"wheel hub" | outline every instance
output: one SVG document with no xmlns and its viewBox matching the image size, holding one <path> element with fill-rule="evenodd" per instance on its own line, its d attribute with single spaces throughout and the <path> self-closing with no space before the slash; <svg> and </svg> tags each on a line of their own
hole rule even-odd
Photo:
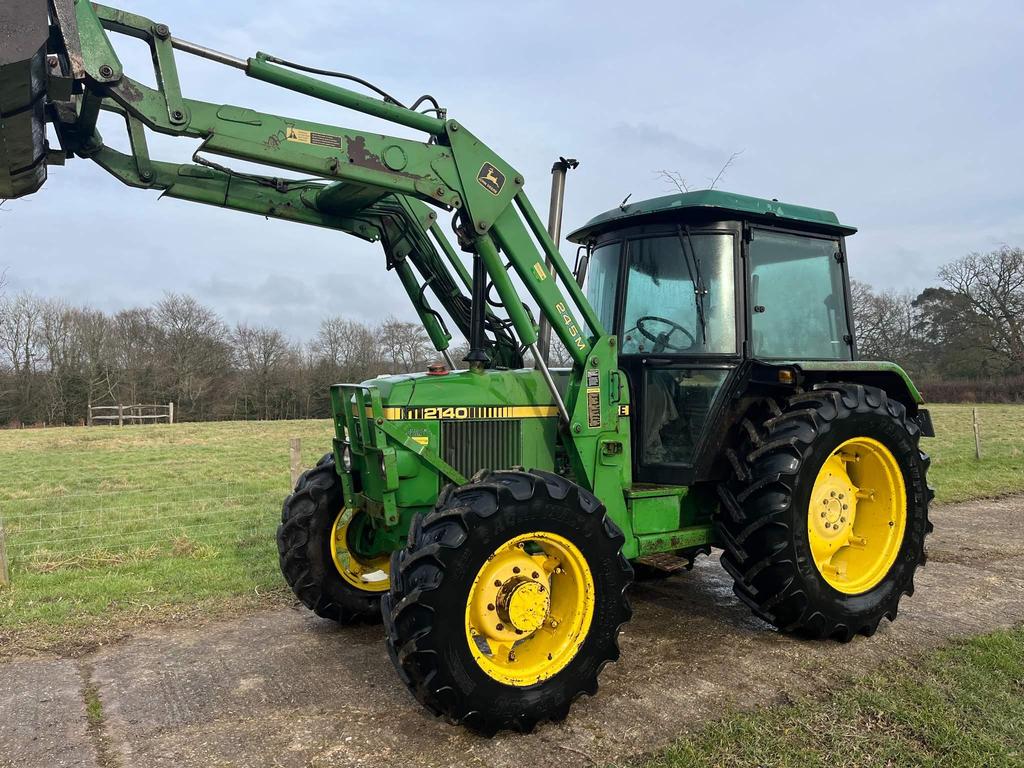
<svg viewBox="0 0 1024 768">
<path fill-rule="evenodd" d="M 466 634 L 471 654 L 486 673 L 504 684 L 520 686 L 535 684 L 554 675 L 571 661 L 589 630 L 594 608 L 594 581 L 585 557 L 567 538 L 546 531 L 516 536 L 497 549 L 484 563 L 470 587 L 466 613 Z"/>
<path fill-rule="evenodd" d="M 549 590 L 540 582 L 523 578 L 504 585 L 501 589 L 498 599 L 497 608 L 499 615 L 516 630 L 525 633 L 531 633 L 539 629 L 546 622 L 550 608 Z"/>
<path fill-rule="evenodd" d="M 351 550 L 349 538 L 350 530 L 354 516 L 351 510 L 342 509 L 336 518 L 332 527 L 330 542 L 331 557 L 338 572 L 347 583 L 360 590 L 374 593 L 387 591 L 389 587 L 388 571 L 390 558 L 386 553 L 367 560 L 360 559 Z"/>
<path fill-rule="evenodd" d="M 870 590 L 883 580 L 894 562 L 902 542 L 907 517 L 905 484 L 897 461 L 887 447 L 872 438 L 861 437 L 844 441 L 823 463 L 811 491 L 808 512 L 808 538 L 815 566 L 828 584 L 838 591 L 848 594 L 859 594 Z"/>
</svg>

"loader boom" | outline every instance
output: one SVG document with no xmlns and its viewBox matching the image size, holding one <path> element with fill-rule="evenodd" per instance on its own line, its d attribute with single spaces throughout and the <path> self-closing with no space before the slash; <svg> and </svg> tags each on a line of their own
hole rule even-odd
<svg viewBox="0 0 1024 768">
<path fill-rule="evenodd" d="M 431 115 L 357 92 L 295 70 L 294 65 L 262 52 L 244 60 L 175 38 L 167 27 L 141 16 L 101 5 L 52 0 L 49 7 L 51 31 L 47 60 L 52 120 L 64 155 L 89 158 L 131 187 L 162 190 L 168 196 L 334 229 L 384 243 L 389 267 L 397 271 L 436 349 L 446 355 L 451 334 L 424 296 L 428 287 L 467 338 L 486 349 L 471 351 L 470 364 L 482 368 L 481 351 L 496 365 L 518 367 L 526 350 L 532 350 L 565 423 L 573 432 L 572 462 L 581 478 L 593 478 L 597 434 L 616 423 L 618 390 L 612 395 L 616 350 L 526 195 L 523 176 L 460 123 L 436 107 Z M 425 133 L 426 140 L 418 141 L 192 99 L 182 93 L 176 66 L 176 50 L 197 55 L 244 71 L 247 76 Z M 568 387 L 559 392 L 537 351 L 538 322 L 518 292 L 509 271 L 514 272 L 571 355 L 575 368 Z M 142 39 L 151 49 L 157 88 L 149 88 L 126 73 L 111 42 L 111 32 Z M 146 137 L 148 131 L 203 141 L 190 164 L 171 164 L 151 158 Z M 107 147 L 95 126 L 100 110 L 123 116 L 131 143 L 130 156 Z M 207 158 L 211 154 L 308 175 L 311 180 L 295 181 L 234 171 Z M 473 255 L 473 276 L 468 273 L 440 231 L 435 208 L 453 212 L 460 247 Z M 497 318 L 491 308 L 501 306 L 507 319 Z M 589 388 L 580 384 L 588 367 Z"/>
</svg>

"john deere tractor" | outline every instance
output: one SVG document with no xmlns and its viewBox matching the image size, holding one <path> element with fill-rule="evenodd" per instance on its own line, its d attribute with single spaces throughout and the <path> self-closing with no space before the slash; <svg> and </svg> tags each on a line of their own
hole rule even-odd
<svg viewBox="0 0 1024 768">
<path fill-rule="evenodd" d="M 526 196 L 524 176 L 427 95 L 408 106 L 372 85 L 367 94 L 328 82 L 353 76 L 299 65 L 262 52 L 245 60 L 174 37 L 166 25 L 90 2 L 7 0 L 0 11 L 0 197 L 17 197 L 39 189 L 51 164 L 88 157 L 125 184 L 174 197 L 337 230 L 382 243 L 386 269 L 396 272 L 439 356 L 429 371 L 331 387 L 335 443 L 286 500 L 277 539 L 282 573 L 300 600 L 319 615 L 344 624 L 383 620 L 387 649 L 403 683 L 428 710 L 486 734 L 562 718 L 580 693 L 594 694 L 603 665 L 618 658 L 617 636 L 631 614 L 627 590 L 636 575 L 669 574 L 716 547 L 739 599 L 781 631 L 846 641 L 893 619 L 923 560 L 931 494 L 920 438 L 934 434 L 920 394 L 898 365 L 856 359 L 845 241 L 855 231 L 824 210 L 718 191 L 691 192 L 618 206 L 568 235 L 579 251 L 572 270 L 557 249 L 561 191 L 570 161 L 557 162 L 549 229 Z M 183 95 L 174 63 L 177 52 L 204 57 L 263 81 L 420 133 L 416 140 L 194 100 Z M 152 51 L 156 88 L 129 77 L 111 44 L 112 32 L 143 40 Z M 149 131 L 201 141 L 192 163 L 168 163 L 149 156 Z M 132 146 L 128 155 L 109 148 L 95 128 L 101 110 L 123 117 Z M 548 327 L 569 353 L 571 368 L 549 368 L 543 337 Z M 210 154 L 300 174 L 300 179 L 235 170 Z M 456 333 L 470 342 L 464 360 L 453 360 L 449 348 Z M 454 245 L 437 221 L 450 213 Z M 60 148 L 46 144 L 47 121 Z"/>
</svg>

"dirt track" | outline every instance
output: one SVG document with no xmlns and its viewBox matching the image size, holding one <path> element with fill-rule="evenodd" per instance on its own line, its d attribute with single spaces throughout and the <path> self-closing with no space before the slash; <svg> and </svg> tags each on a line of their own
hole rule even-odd
<svg viewBox="0 0 1024 768">
<path fill-rule="evenodd" d="M 918 594 L 905 601 L 898 621 L 849 644 L 803 642 L 778 634 L 754 618 L 732 595 L 730 583 L 715 559 L 704 559 L 692 573 L 634 589 L 634 617 L 622 639 L 623 660 L 605 670 L 599 695 L 579 701 L 565 724 L 541 726 L 531 737 L 504 735 L 487 741 L 433 719 L 406 693 L 389 665 L 377 627 L 338 629 L 299 610 L 279 609 L 195 629 L 149 631 L 83 659 L 23 660 L 0 665 L 0 765 L 22 768 L 172 766 L 512 766 L 527 749 L 535 766 L 601 765 L 657 748 L 686 728 L 714 717 L 727 706 L 770 703 L 960 637 L 1024 622 L 1024 496 L 934 508 L 929 565 L 918 574 Z M 106 719 L 101 726 L 88 726 L 83 697 L 91 688 L 96 690 Z"/>
</svg>

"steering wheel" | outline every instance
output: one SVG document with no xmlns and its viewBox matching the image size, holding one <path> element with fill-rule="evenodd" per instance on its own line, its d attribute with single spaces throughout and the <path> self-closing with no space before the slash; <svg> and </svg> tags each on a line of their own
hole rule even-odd
<svg viewBox="0 0 1024 768">
<path fill-rule="evenodd" d="M 690 331 L 672 320 L 658 316 L 642 316 L 636 320 L 636 329 L 644 336 L 655 344 L 654 352 L 670 351 L 679 352 L 685 352 L 697 345 L 696 339 Z M 687 347 L 683 347 L 669 343 L 669 339 L 676 330 L 682 333 L 691 341 Z M 644 325 L 649 322 L 658 322 L 669 326 L 669 330 L 660 334 L 656 334 L 648 330 Z"/>
</svg>

